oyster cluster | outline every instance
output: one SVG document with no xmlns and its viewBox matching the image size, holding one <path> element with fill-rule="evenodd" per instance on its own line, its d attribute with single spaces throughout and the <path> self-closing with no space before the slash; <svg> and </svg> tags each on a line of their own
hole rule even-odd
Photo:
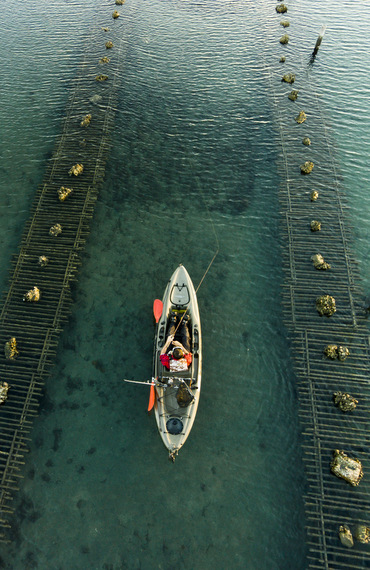
<svg viewBox="0 0 370 570">
<path fill-rule="evenodd" d="M 55 236 L 55 237 L 62 233 L 62 226 L 58 223 L 57 223 L 50 228 L 49 233 L 51 236 Z"/>
<path fill-rule="evenodd" d="M 297 90 L 293 90 L 288 94 L 288 98 L 293 101 L 295 101 L 297 100 L 299 91 Z"/>
<path fill-rule="evenodd" d="M 113 42 L 111 41 L 107 41 L 105 45 L 106 49 L 110 49 L 113 48 Z"/>
<path fill-rule="evenodd" d="M 276 6 L 276 12 L 279 13 L 286 13 L 288 9 L 286 5 L 283 3 L 282 3 Z"/>
<path fill-rule="evenodd" d="M 41 294 L 39 288 L 36 286 L 33 287 L 33 288 L 26 292 L 23 298 L 23 301 L 32 302 L 38 302 L 40 299 Z"/>
<path fill-rule="evenodd" d="M 319 270 L 325 270 L 330 269 L 331 265 L 324 261 L 324 260 L 323 256 L 320 254 L 316 254 L 311 257 L 311 259 L 315 268 Z"/>
<path fill-rule="evenodd" d="M 331 472 L 339 478 L 341 478 L 353 486 L 358 486 L 359 483 L 363 476 L 362 464 L 358 459 L 354 459 L 349 457 L 342 451 L 334 450 L 333 455 L 334 455 L 333 459 L 331 463 Z"/>
<path fill-rule="evenodd" d="M 109 63 L 110 60 L 111 59 L 105 56 L 103 57 L 99 60 L 100 65 L 101 64 L 104 64 Z"/>
<path fill-rule="evenodd" d="M 95 94 L 90 98 L 90 102 L 96 105 L 100 103 L 102 99 L 102 96 L 97 94 Z M 107 57 L 108 61 L 110 60 Z"/>
<path fill-rule="evenodd" d="M 310 223 L 310 228 L 312 232 L 319 231 L 321 230 L 321 222 L 320 222 L 316 220 L 312 220 Z"/>
<path fill-rule="evenodd" d="M 325 355 L 329 358 L 334 360 L 335 359 L 339 359 L 340 361 L 344 361 L 350 354 L 349 350 L 347 347 L 339 346 L 332 344 L 334 345 L 327 345 L 324 350 Z"/>
<path fill-rule="evenodd" d="M 311 145 L 311 141 L 309 137 L 304 137 L 302 141 L 302 142 L 305 146 L 309 146 Z"/>
<path fill-rule="evenodd" d="M 59 188 L 57 192 L 58 196 L 60 202 L 64 202 L 66 199 L 73 191 L 71 188 L 68 188 L 63 186 Z"/>
<path fill-rule="evenodd" d="M 38 265 L 41 267 L 45 267 L 49 263 L 49 259 L 44 255 L 40 255 L 38 259 Z"/>
<path fill-rule="evenodd" d="M 354 546 L 354 543 L 352 534 L 350 528 L 346 525 L 341 525 L 339 528 L 339 537 L 342 544 L 343 545 L 349 548 Z"/>
<path fill-rule="evenodd" d="M 15 337 L 11 337 L 10 340 L 5 343 L 4 351 L 5 353 L 5 358 L 9 360 L 14 360 L 19 355 L 19 351 L 17 349 L 17 342 Z"/>
<path fill-rule="evenodd" d="M 310 199 L 311 201 L 315 201 L 317 200 L 319 196 L 319 192 L 317 190 L 313 190 L 310 195 Z"/>
<path fill-rule="evenodd" d="M 95 79 L 96 81 L 101 82 L 108 80 L 108 76 L 103 74 L 100 74 L 95 77 Z"/>
<path fill-rule="evenodd" d="M 285 28 L 290 26 L 290 22 L 286 20 L 284 20 L 280 22 L 280 25 L 284 27 Z"/>
<path fill-rule="evenodd" d="M 4 381 L 0 381 L 0 404 L 4 403 L 6 400 L 8 395 L 8 391 L 10 387 L 8 383 Z"/>
<path fill-rule="evenodd" d="M 285 74 L 282 79 L 282 82 L 285 82 L 290 84 L 294 83 L 295 79 L 295 74 L 291 73 L 287 73 L 289 74 Z"/>
<path fill-rule="evenodd" d="M 123 5 L 125 1 L 126 0 L 115 0 L 115 4 L 118 5 Z"/>
<path fill-rule="evenodd" d="M 365 525 L 361 524 L 360 524 L 355 527 L 355 531 L 354 533 L 356 540 L 364 544 L 369 544 L 370 542 L 370 528 Z"/>
<path fill-rule="evenodd" d="M 327 345 L 324 350 L 324 354 L 329 358 L 333 360 L 337 359 L 338 357 L 338 351 L 337 353 L 338 348 L 337 345 Z"/>
<path fill-rule="evenodd" d="M 80 124 L 81 127 L 86 127 L 90 125 L 91 120 L 92 116 L 91 114 L 87 114 L 83 119 Z"/>
<path fill-rule="evenodd" d="M 342 544 L 343 545 L 349 548 L 354 547 L 354 541 L 353 536 L 359 542 L 365 544 L 370 544 L 370 527 L 363 524 L 359 524 L 355 527 L 353 535 L 348 525 L 341 525 L 339 528 L 339 537 Z"/>
<path fill-rule="evenodd" d="M 328 317 L 332 316 L 336 311 L 336 305 L 335 300 L 332 296 L 328 295 L 323 295 L 316 298 L 316 308 L 319 314 L 322 316 L 324 315 Z"/>
<path fill-rule="evenodd" d="M 350 354 L 349 349 L 346 347 L 339 346 L 338 349 L 338 358 L 340 361 L 344 361 Z"/>
<path fill-rule="evenodd" d="M 72 166 L 68 173 L 71 177 L 71 175 L 77 176 L 83 173 L 84 168 L 82 164 L 77 164 Z"/>
<path fill-rule="evenodd" d="M 282 45 L 288 44 L 289 40 L 289 38 L 288 34 L 284 34 L 280 39 L 281 40 L 279 40 L 281 44 L 284 44 Z"/>
<path fill-rule="evenodd" d="M 304 174 L 310 174 L 314 167 L 314 163 L 311 161 L 306 161 L 304 164 L 300 165 L 301 173 Z"/>
<path fill-rule="evenodd" d="M 353 411 L 356 407 L 358 403 L 358 401 L 348 393 L 336 392 L 334 393 L 333 394 L 333 399 L 335 406 L 339 407 L 343 412 Z"/>
<path fill-rule="evenodd" d="M 301 110 L 298 115 L 295 119 L 298 124 L 302 124 L 305 120 L 306 122 L 307 117 L 304 111 L 302 110 Z"/>
<path fill-rule="evenodd" d="M 282 56 L 279 61 L 280 63 L 284 63 L 286 61 L 286 57 L 284 56 Z"/>
<path fill-rule="evenodd" d="M 117 19 L 120 15 L 118 11 L 116 10 L 115 10 L 112 15 L 113 20 L 114 19 Z"/>
</svg>

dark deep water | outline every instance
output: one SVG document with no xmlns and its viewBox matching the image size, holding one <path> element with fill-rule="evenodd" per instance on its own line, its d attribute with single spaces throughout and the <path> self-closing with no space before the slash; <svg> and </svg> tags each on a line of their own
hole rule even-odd
<svg viewBox="0 0 370 570">
<path fill-rule="evenodd" d="M 73 314 L 61 337 L 56 365 L 47 384 L 39 418 L 35 423 L 21 487 L 15 498 L 14 544 L 1 549 L 2 568 L 13 569 L 173 569 L 302 569 L 306 567 L 303 499 L 304 475 L 301 460 L 298 407 L 288 341 L 282 322 L 280 291 L 283 276 L 280 259 L 277 154 L 265 67 L 276 63 L 284 50 L 278 41 L 283 32 L 274 2 L 128 0 L 119 8 L 111 1 L 56 0 L 50 5 L 38 0 L 29 5 L 8 0 L 2 7 L 0 43 L 3 55 L 0 155 L 1 184 L 0 227 L 1 236 L 0 281 L 5 290 L 11 255 L 15 252 L 37 184 L 41 182 L 88 37 L 93 33 L 104 44 L 103 26 L 109 26 L 117 44 L 122 41 L 122 57 L 112 149 L 74 296 Z M 325 2 L 289 1 L 289 50 L 298 59 L 307 60 L 322 23 L 329 25 L 311 74 L 318 87 L 355 226 L 355 251 L 361 265 L 365 291 L 369 292 L 367 159 L 369 153 L 368 80 L 370 17 L 365 2 Z M 147 389 L 122 383 L 122 377 L 145 379 L 151 374 L 153 323 L 151 309 L 153 299 L 161 296 L 172 270 L 182 261 L 197 286 L 216 248 L 214 227 L 221 249 L 198 294 L 202 321 L 204 356 L 204 383 L 195 427 L 174 466 L 169 463 L 153 419 L 146 416 Z M 122 16 L 114 23 L 110 15 L 117 7 Z"/>
</svg>

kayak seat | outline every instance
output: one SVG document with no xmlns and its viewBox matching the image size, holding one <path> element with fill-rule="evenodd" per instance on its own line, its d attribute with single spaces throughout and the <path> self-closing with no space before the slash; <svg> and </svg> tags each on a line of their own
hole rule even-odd
<svg viewBox="0 0 370 570">
<path fill-rule="evenodd" d="M 186 369 L 188 370 L 175 372 L 176 371 L 169 371 L 160 361 L 160 351 L 158 351 L 158 372 L 160 372 L 160 377 L 165 376 L 169 376 L 178 377 L 186 379 L 189 379 L 193 377 L 193 365 L 192 363 L 188 369 Z"/>
<path fill-rule="evenodd" d="M 160 376 L 166 376 L 170 375 L 174 377 L 192 378 L 192 365 L 186 370 L 176 372 L 174 371 L 169 371 L 160 361 L 159 363 L 159 371 L 161 372 Z"/>
</svg>

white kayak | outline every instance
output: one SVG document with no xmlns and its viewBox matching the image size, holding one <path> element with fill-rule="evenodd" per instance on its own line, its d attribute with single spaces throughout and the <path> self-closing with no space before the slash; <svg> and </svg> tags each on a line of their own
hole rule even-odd
<svg viewBox="0 0 370 570">
<path fill-rule="evenodd" d="M 155 415 L 159 432 L 165 445 L 169 452 L 170 459 L 174 461 L 179 450 L 184 444 L 193 426 L 198 406 L 201 387 L 202 354 L 201 345 L 201 329 L 198 305 L 195 288 L 187 271 L 184 266 L 179 265 L 170 279 L 164 292 L 162 314 L 157 324 L 154 343 L 153 381 L 155 388 Z M 185 370 L 169 370 L 160 362 L 160 354 L 166 342 L 172 322 L 172 330 L 177 327 L 174 340 L 182 341 L 184 337 L 179 336 L 187 320 L 187 329 L 189 336 L 189 348 L 192 358 L 191 362 Z"/>
</svg>

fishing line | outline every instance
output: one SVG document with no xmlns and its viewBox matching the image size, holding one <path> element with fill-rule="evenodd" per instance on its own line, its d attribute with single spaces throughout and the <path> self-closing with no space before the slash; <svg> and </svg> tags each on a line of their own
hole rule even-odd
<svg viewBox="0 0 370 570">
<path fill-rule="evenodd" d="M 197 177 L 195 175 L 196 186 L 197 184 L 197 189 L 201 195 L 204 205 L 205 205 L 212 228 L 216 244 L 216 250 L 203 275 L 198 285 L 195 290 L 196 294 L 197 293 L 210 269 L 218 254 L 220 249 L 218 236 L 216 230 L 214 222 L 212 217 L 206 200 L 200 183 Z M 181 324 L 188 310 L 187 307 L 175 329 L 174 336 Z M 189 158 L 190 169 L 194 172 L 194 168 L 191 164 L 191 159 Z"/>
<path fill-rule="evenodd" d="M 199 283 L 195 291 L 197 293 L 205 278 L 211 267 L 219 252 L 219 241 L 216 230 L 214 222 L 209 210 L 207 202 L 200 184 L 198 180 L 196 178 L 197 185 L 200 192 L 202 196 L 203 201 L 207 211 L 214 235 L 216 244 L 216 250 L 210 262 Z"/>
<path fill-rule="evenodd" d="M 196 188 L 198 192 L 201 196 L 208 215 L 209 220 L 214 235 L 216 248 L 212 258 L 207 267 L 195 291 L 197 293 L 203 282 L 206 276 L 210 270 L 218 254 L 220 249 L 218 236 L 216 231 L 215 224 L 210 212 L 202 187 L 196 174 L 195 173 L 194 161 L 192 157 L 188 155 L 187 160 L 188 160 L 189 170 L 193 172 Z M 170 107 L 167 103 L 166 99 L 162 100 L 162 105 L 166 110 L 167 114 L 171 117 L 174 129 L 177 134 L 178 141 L 181 141 L 181 139 L 177 124 Z M 186 309 L 176 327 L 175 332 L 176 333 L 186 314 L 188 309 Z M 187 150 L 189 149 L 179 142 L 179 145 L 186 158 Z M 155 73 L 155 78 L 158 88 L 158 93 L 160 93 L 161 85 L 157 75 Z"/>
</svg>

